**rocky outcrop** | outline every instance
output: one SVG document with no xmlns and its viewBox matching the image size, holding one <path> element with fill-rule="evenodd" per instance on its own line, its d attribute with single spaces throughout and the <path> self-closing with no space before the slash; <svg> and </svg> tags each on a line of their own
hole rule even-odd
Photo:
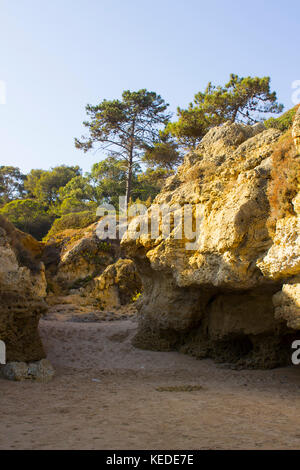
<svg viewBox="0 0 300 470">
<path fill-rule="evenodd" d="M 296 330 L 300 330 L 300 282 L 295 282 L 290 284 L 284 284 L 281 291 L 277 292 L 273 297 L 273 303 L 275 307 L 275 317 L 286 320 L 288 326 Z"/>
<path fill-rule="evenodd" d="M 142 288 L 140 276 L 138 275 L 134 262 L 128 259 L 119 259 L 116 263 L 109 265 L 100 276 L 94 278 L 92 282 L 86 287 L 85 292 L 87 294 L 97 301 L 98 305 L 104 309 L 120 307 L 122 305 L 128 304 L 133 301 L 133 297 L 140 293 Z"/>
<path fill-rule="evenodd" d="M 38 361 L 46 356 L 38 332 L 38 324 L 41 314 L 48 310 L 44 299 L 46 295 L 46 281 L 44 267 L 40 260 L 42 249 L 40 244 L 34 238 L 15 229 L 11 224 L 1 217 L 0 222 L 0 339 L 6 344 L 6 361 L 25 362 Z"/>
<path fill-rule="evenodd" d="M 287 325 L 294 330 L 300 330 L 300 190 L 300 176 L 299 172 L 300 166 L 298 162 L 298 193 L 292 201 L 293 209 L 293 213 L 279 219 L 276 223 L 275 233 L 272 238 L 272 245 L 258 265 L 265 277 L 279 281 L 283 284 L 281 290 L 276 293 L 273 297 L 273 302 L 275 309 L 275 317 L 286 321 Z M 299 161 L 300 155 L 300 108 L 299 106 L 294 122 L 292 130 L 292 134 L 297 152 L 294 159 Z"/>
<path fill-rule="evenodd" d="M 43 260 L 45 264 L 49 290 L 55 293 L 67 292 L 84 286 L 95 277 L 100 275 L 105 269 L 109 265 L 118 259 L 120 250 L 118 245 L 110 242 L 104 242 L 99 239 L 96 234 L 96 223 L 84 229 L 80 229 L 64 230 L 48 240 L 43 253 Z"/>
<path fill-rule="evenodd" d="M 55 300 L 58 294 L 63 294 L 73 298 L 79 296 L 81 304 L 92 305 L 103 310 L 120 307 L 131 302 L 134 296 L 141 291 L 141 281 L 134 264 L 131 260 L 121 258 L 120 243 L 116 240 L 101 241 L 98 237 L 96 231 L 97 224 L 93 224 L 85 229 L 66 230 L 57 234 L 47 242 L 43 254 L 43 260 L 46 266 L 49 296 L 48 302 L 55 305 Z"/>
<path fill-rule="evenodd" d="M 274 145 L 278 142 L 282 134 L 279 130 L 271 129 L 266 130 L 262 124 L 251 126 L 228 123 L 209 131 L 195 151 L 188 154 L 177 174 L 169 179 L 163 191 L 159 194 L 146 215 L 140 217 L 130 226 L 122 241 L 122 246 L 137 265 L 143 281 L 143 294 L 139 303 L 140 315 L 139 329 L 135 341 L 136 345 L 143 348 L 167 350 L 176 349 L 200 357 L 212 357 L 219 361 L 237 362 L 239 366 L 260 367 L 271 367 L 288 362 L 290 355 L 290 344 L 299 323 L 299 291 L 295 281 L 300 272 L 299 255 L 299 194 L 294 201 L 295 213 L 277 221 L 275 232 L 270 234 L 267 224 L 270 212 L 268 189 L 273 162 L 272 157 Z M 184 222 L 184 237 L 179 237 L 182 208 L 187 204 L 191 206 L 193 235 Z M 162 235 L 162 220 L 157 213 L 157 205 L 165 205 L 164 216 L 170 216 L 171 224 L 170 234 Z M 160 233 L 152 237 L 147 232 L 136 236 L 136 226 L 147 226 L 151 215 L 151 225 L 160 226 Z M 299 110 L 293 132 L 297 143 L 299 115 Z"/>
</svg>

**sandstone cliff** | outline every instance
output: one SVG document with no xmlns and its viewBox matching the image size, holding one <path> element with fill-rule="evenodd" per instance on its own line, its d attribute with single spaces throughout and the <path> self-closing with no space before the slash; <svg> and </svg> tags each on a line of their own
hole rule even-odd
<svg viewBox="0 0 300 470">
<path fill-rule="evenodd" d="M 98 240 L 95 230 L 97 225 L 93 224 L 85 229 L 70 229 L 60 232 L 48 240 L 43 253 L 43 261 L 46 267 L 46 271 L 49 287 L 54 293 L 67 292 L 71 289 L 76 289 L 82 287 L 94 277 L 101 274 L 108 265 L 112 263 L 117 259 L 120 251 L 118 246 Z"/>
<path fill-rule="evenodd" d="M 118 307 L 130 303 L 135 295 L 141 291 L 141 281 L 134 264 L 131 260 L 121 258 L 120 243 L 116 240 L 101 241 L 97 236 L 96 229 L 97 224 L 93 224 L 85 229 L 66 230 L 57 234 L 48 241 L 44 249 L 42 258 L 46 266 L 46 273 L 48 284 L 48 302 L 55 305 L 57 295 L 63 294 L 73 299 L 77 296 L 79 304 L 93 305 L 104 310 Z"/>
<path fill-rule="evenodd" d="M 6 343 L 6 361 L 38 361 L 46 356 L 38 332 L 38 324 L 41 314 L 48 309 L 44 300 L 46 293 L 46 279 L 43 265 L 39 260 L 42 253 L 41 245 L 34 238 L 15 229 L 11 224 L 1 217 L 0 222 L 0 339 Z"/>
<path fill-rule="evenodd" d="M 173 222 L 170 235 L 166 237 L 160 235 L 152 239 L 150 235 L 141 235 L 134 240 L 134 228 L 130 226 L 122 241 L 122 246 L 135 261 L 143 280 L 143 295 L 139 303 L 140 321 L 135 343 L 138 347 L 164 350 L 177 349 L 199 357 L 212 357 L 219 361 L 238 362 L 240 366 L 269 367 L 287 363 L 291 354 L 290 345 L 300 326 L 299 284 L 300 266 L 299 223 L 300 214 L 299 193 L 299 158 L 300 108 L 293 127 L 294 149 L 289 149 L 292 165 L 286 164 L 285 175 L 276 175 L 280 170 L 274 159 L 274 150 L 286 137 L 277 129 L 267 129 L 261 124 L 250 126 L 234 123 L 221 126 L 210 130 L 196 150 L 187 155 L 177 174 L 169 179 L 164 189 L 157 197 L 153 204 L 168 204 Z M 177 213 L 184 204 L 194 204 L 193 215 L 195 228 L 199 224 L 194 244 L 187 249 L 187 238 L 177 239 Z M 285 178 L 286 189 L 284 196 L 289 208 L 285 211 L 278 211 L 271 230 L 270 221 L 273 200 L 277 198 L 280 207 L 282 194 L 280 178 Z M 153 205 L 145 216 L 139 216 L 141 227 L 148 216 L 155 213 Z M 293 191 L 288 186 L 291 182 L 288 174 L 294 170 Z M 272 183 L 277 176 L 280 181 L 277 186 Z"/>
</svg>

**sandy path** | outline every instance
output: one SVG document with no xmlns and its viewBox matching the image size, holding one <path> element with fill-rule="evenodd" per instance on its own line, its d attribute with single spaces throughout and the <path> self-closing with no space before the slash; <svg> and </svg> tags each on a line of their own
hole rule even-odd
<svg viewBox="0 0 300 470">
<path fill-rule="evenodd" d="M 0 380 L 1 397 L 0 406 L 0 449 L 22 449 L 242 449 L 246 448 L 263 449 L 300 449 L 300 367 L 263 371 L 235 371 L 218 367 L 211 360 L 199 361 L 180 354 L 142 351 L 134 349 L 130 342 L 136 326 L 131 320 L 94 323 L 67 323 L 56 321 L 42 321 L 40 327 L 49 358 L 56 367 L 57 375 L 50 384 L 26 383 L 16 383 Z M 204 388 L 197 391 L 156 391 L 157 387 L 199 385 Z"/>
</svg>

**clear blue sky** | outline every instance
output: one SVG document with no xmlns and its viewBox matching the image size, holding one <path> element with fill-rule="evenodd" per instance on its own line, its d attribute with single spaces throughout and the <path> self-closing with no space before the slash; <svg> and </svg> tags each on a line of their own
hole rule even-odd
<svg viewBox="0 0 300 470">
<path fill-rule="evenodd" d="M 173 112 L 179 104 L 182 108 L 189 103 L 197 91 L 202 90 L 209 80 L 222 85 L 232 71 L 240 75 L 271 75 L 273 88 L 278 92 L 279 99 L 288 108 L 292 107 L 291 96 L 291 82 L 300 79 L 299 36 L 300 0 L 252 0 L 246 3 L 239 0 L 30 0 L 0 0 L 1 25 L 0 30 L 0 79 L 7 83 L 7 103 L 0 106 L 0 165 L 18 165 L 25 173 L 32 168 L 47 168 L 61 164 L 78 164 L 88 171 L 92 164 L 102 158 L 102 154 L 84 153 L 74 148 L 74 138 L 82 135 L 85 103 L 95 104 L 105 98 L 110 99 L 119 97 L 124 89 L 136 90 L 142 88 L 158 92 L 171 106 Z"/>
</svg>

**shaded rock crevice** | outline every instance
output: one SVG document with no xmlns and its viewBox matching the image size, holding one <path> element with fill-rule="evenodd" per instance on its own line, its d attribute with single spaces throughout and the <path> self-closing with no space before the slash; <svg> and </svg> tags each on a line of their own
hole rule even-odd
<svg viewBox="0 0 300 470">
<path fill-rule="evenodd" d="M 211 358 L 218 362 L 232 363 L 238 367 L 257 368 L 270 368 L 290 364 L 291 350 L 291 342 L 298 337 L 295 331 L 288 327 L 285 321 L 281 318 L 276 318 L 274 314 L 273 294 L 278 290 L 278 286 L 273 286 L 267 290 L 260 289 L 245 291 L 199 289 L 199 287 L 181 288 L 174 286 L 170 280 L 166 285 L 164 277 L 164 285 L 158 281 L 156 286 L 149 287 L 149 279 L 144 286 L 144 293 L 138 307 L 140 312 L 138 331 L 133 341 L 135 347 L 157 351 L 167 351 L 176 350 L 182 353 L 191 355 L 199 359 Z"/>
</svg>

